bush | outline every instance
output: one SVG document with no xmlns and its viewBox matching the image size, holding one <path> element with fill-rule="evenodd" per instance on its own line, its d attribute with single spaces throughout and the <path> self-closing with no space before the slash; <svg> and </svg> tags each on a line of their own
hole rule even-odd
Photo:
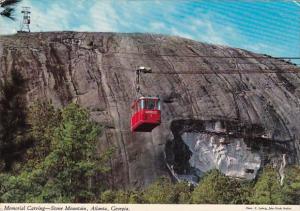
<svg viewBox="0 0 300 211">
<path fill-rule="evenodd" d="M 278 173 L 277 173 L 276 169 L 269 167 L 265 167 L 267 168 L 264 168 L 261 175 L 259 175 L 258 179 L 253 189 L 253 193 L 249 198 L 250 202 L 256 204 L 283 204 L 284 202 L 284 194 L 281 186 L 280 185 L 280 181 Z"/>
<path fill-rule="evenodd" d="M 24 170 L 21 174 L 14 176 L 9 176 L 4 174 L 0 176 L 1 190 L 0 200 L 4 202 L 74 202 L 91 202 L 96 201 L 99 195 L 106 185 L 101 176 L 106 173 L 109 169 L 105 164 L 108 157 L 109 157 L 113 151 L 109 150 L 104 154 L 100 155 L 96 150 L 97 137 L 101 132 L 100 127 L 89 119 L 89 115 L 87 111 L 74 104 L 69 105 L 61 111 L 61 120 L 58 125 L 54 124 L 52 129 L 48 131 L 53 131 L 53 136 L 49 138 L 50 142 L 48 155 L 43 159 L 35 166 L 29 170 Z"/>
<path fill-rule="evenodd" d="M 198 186 L 197 186 L 192 194 L 192 203 L 201 204 L 242 204 L 247 203 L 247 193 L 248 193 L 247 189 L 249 188 L 246 182 L 242 183 L 239 181 L 228 177 L 221 173 L 217 170 L 212 170 L 207 172 L 200 182 Z"/>
<path fill-rule="evenodd" d="M 125 204 L 130 203 L 128 204 L 144 203 L 142 196 L 142 193 L 137 191 L 132 190 L 130 191 L 126 191 L 120 190 L 116 191 L 110 190 L 106 190 L 101 194 L 100 201 L 102 203 L 114 203 Z"/>
<path fill-rule="evenodd" d="M 189 203 L 190 193 L 190 188 L 187 183 L 181 183 L 173 184 L 170 179 L 165 177 L 161 177 L 155 182 L 146 188 L 143 194 L 144 201 L 147 203 L 158 203 L 163 204 L 182 203 Z"/>
<path fill-rule="evenodd" d="M 284 201 L 285 204 L 295 204 L 299 205 L 300 203 L 300 167 L 298 166 L 291 166 L 285 169 L 285 176 L 284 183 L 282 188 Z"/>
</svg>

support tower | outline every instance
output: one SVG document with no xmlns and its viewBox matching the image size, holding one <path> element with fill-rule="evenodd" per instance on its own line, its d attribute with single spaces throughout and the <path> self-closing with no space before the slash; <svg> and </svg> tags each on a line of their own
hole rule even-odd
<svg viewBox="0 0 300 211">
<path fill-rule="evenodd" d="M 21 27 L 19 32 L 30 32 L 30 16 L 31 12 L 30 11 L 30 7 L 23 7 L 23 10 L 21 12 L 23 15 L 23 19 L 21 23 Z"/>
</svg>

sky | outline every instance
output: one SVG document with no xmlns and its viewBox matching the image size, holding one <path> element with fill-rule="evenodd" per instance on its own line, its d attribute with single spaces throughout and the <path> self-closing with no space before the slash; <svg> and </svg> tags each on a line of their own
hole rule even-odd
<svg viewBox="0 0 300 211">
<path fill-rule="evenodd" d="M 31 31 L 35 32 L 56 31 L 80 31 L 103 32 L 148 32 L 153 33 L 179 36 L 203 42 L 241 48 L 260 53 L 265 53 L 273 56 L 296 57 L 300 57 L 300 0 L 196 0 L 23 0 L 18 6 L 15 16 L 18 19 L 14 22 L 1 18 L 0 21 L 0 34 L 13 34 L 20 28 L 21 14 L 20 12 L 23 6 L 27 6 L 31 7 L 32 16 Z"/>
</svg>

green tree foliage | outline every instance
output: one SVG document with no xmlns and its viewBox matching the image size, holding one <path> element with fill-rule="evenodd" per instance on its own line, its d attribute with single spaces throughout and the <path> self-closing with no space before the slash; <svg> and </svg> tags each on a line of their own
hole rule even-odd
<svg viewBox="0 0 300 211">
<path fill-rule="evenodd" d="M 139 203 L 153 203 L 151 204 L 158 203 L 163 204 L 185 203 L 189 203 L 190 201 L 191 188 L 188 184 L 184 182 L 176 183 L 172 183 L 169 178 L 161 177 L 156 181 L 152 184 L 148 186 L 145 190 L 126 190 L 128 191 L 119 190 L 115 191 L 111 190 L 107 190 L 103 192 L 100 199 L 101 203 L 128 203 L 132 204 Z"/>
<path fill-rule="evenodd" d="M 190 187 L 186 184 L 188 183 L 183 183 L 173 184 L 170 180 L 170 179 L 165 177 L 161 177 L 155 182 L 146 188 L 143 194 L 144 201 L 147 203 L 163 203 L 167 204 L 176 203 L 189 203 L 190 189 Z"/>
<path fill-rule="evenodd" d="M 26 156 L 27 164 L 26 162 L 26 167 L 30 167 L 32 168 L 40 162 L 49 154 L 50 150 L 51 141 L 53 140 L 55 133 L 56 128 L 58 128 L 61 121 L 61 114 L 60 110 L 57 110 L 49 103 L 37 101 L 29 108 L 28 117 L 28 123 L 30 127 L 29 135 L 34 141 L 34 146 L 27 151 Z"/>
<path fill-rule="evenodd" d="M 101 195 L 100 199 L 101 203 L 114 203 L 115 201 L 116 196 L 116 192 L 112 190 L 108 190 L 104 191 Z"/>
<path fill-rule="evenodd" d="M 144 199 L 149 203 L 153 204 L 154 203 L 163 204 L 167 204 L 174 203 L 175 199 L 173 189 L 173 185 L 169 179 L 165 177 L 161 177 L 155 182 L 146 188 L 143 195 Z"/>
<path fill-rule="evenodd" d="M 253 193 L 251 197 L 249 198 L 251 203 L 258 204 L 284 204 L 284 196 L 282 188 L 280 185 L 280 181 L 278 173 L 277 173 L 276 169 L 269 167 L 265 167 L 267 168 L 264 168 L 262 173 L 263 174 L 259 175 L 258 180 L 255 185 L 253 189 Z"/>
<path fill-rule="evenodd" d="M 212 170 L 206 174 L 200 182 L 200 183 L 195 189 L 192 194 L 192 203 L 201 204 L 240 204 L 247 203 L 247 199 L 246 199 L 248 191 L 247 190 L 247 184 L 237 181 L 239 180 L 232 179 L 219 172 L 218 170 Z"/>
<path fill-rule="evenodd" d="M 0 184 L 1 182 L 0 191 L 0 202 L 6 202 L 4 203 L 11 202 L 43 202 L 37 200 L 38 195 L 41 191 L 42 186 L 41 186 L 39 182 L 43 180 L 41 172 L 36 171 L 32 173 L 28 172 L 22 172 L 22 173 L 18 175 L 6 174 L 0 174 Z"/>
<path fill-rule="evenodd" d="M 104 154 L 100 155 L 96 150 L 96 139 L 100 132 L 100 127 L 89 119 L 89 115 L 87 111 L 74 104 L 71 104 L 62 111 L 60 124 L 56 127 L 51 143 L 49 153 L 32 171 L 25 171 L 16 176 L 8 175 L 1 175 L 0 179 L 3 184 L 0 191 L 1 195 L 0 200 L 4 202 L 95 202 L 105 187 L 105 183 L 103 180 L 103 176 L 109 169 L 105 164 L 108 157 L 109 157 L 113 151 L 109 150 Z"/>
<path fill-rule="evenodd" d="M 175 197 L 175 203 L 182 204 L 186 204 L 190 203 L 191 198 L 192 188 L 187 182 L 179 182 L 174 185 Z"/>
<path fill-rule="evenodd" d="M 105 190 L 101 195 L 100 202 L 103 203 L 121 203 L 123 204 L 130 203 L 128 204 L 144 203 L 144 198 L 143 200 L 142 192 L 133 190 L 126 191 L 120 190 L 115 191 L 111 190 Z"/>
<path fill-rule="evenodd" d="M 99 184 L 99 176 L 107 170 L 102 164 L 100 155 L 96 151 L 96 138 L 100 133 L 100 128 L 94 123 L 90 121 L 87 111 L 74 104 L 70 104 L 62 113 L 62 122 L 55 132 L 51 147 L 51 153 L 46 158 L 43 164 L 42 168 L 47 170 L 46 173 L 47 178 L 56 178 L 48 181 L 44 187 L 43 195 L 51 201 L 56 201 L 58 195 L 50 196 L 46 196 L 48 192 L 52 192 L 54 187 L 55 192 L 73 202 L 84 202 L 88 200 L 95 199 L 97 196 L 93 193 L 97 192 L 95 186 L 100 189 Z"/>
<path fill-rule="evenodd" d="M 141 204 L 146 202 L 145 201 L 141 192 L 142 191 L 130 191 L 128 202 L 128 203 L 133 204 L 137 204 L 137 203 Z"/>
<path fill-rule="evenodd" d="M 16 162 L 21 160 L 26 149 L 30 146 L 31 142 L 26 135 L 27 130 L 26 119 L 26 108 L 24 100 L 24 91 L 25 81 L 19 72 L 13 69 L 10 79 L 5 79 L 0 85 L 0 139 L 0 171 L 5 171 L 7 172 L 12 170 L 13 166 Z"/>
<path fill-rule="evenodd" d="M 285 171 L 285 176 L 284 183 L 282 189 L 284 199 L 284 203 L 287 204 L 300 204 L 300 167 L 298 166 L 289 166 Z"/>
</svg>

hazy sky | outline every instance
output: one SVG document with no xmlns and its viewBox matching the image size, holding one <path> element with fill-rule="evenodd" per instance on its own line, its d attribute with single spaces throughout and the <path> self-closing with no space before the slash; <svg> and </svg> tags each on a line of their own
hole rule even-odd
<svg viewBox="0 0 300 211">
<path fill-rule="evenodd" d="M 275 56 L 300 56 L 300 4 L 292 0 L 288 1 L 274 0 L 257 1 L 253 0 L 243 1 L 224 0 L 220 1 L 207 0 L 203 1 L 199 0 L 23 0 L 16 13 L 16 18 L 21 18 L 20 12 L 21 6 L 30 6 L 32 13 L 32 22 L 31 29 L 36 32 L 45 31 L 53 31 L 70 30 L 74 31 L 147 32 L 171 35 L 176 35 L 204 42 L 225 45 L 247 49 L 255 52 L 266 53 Z M 14 33 L 19 29 L 20 19 L 14 23 L 8 20 L 1 18 L 0 23 L 0 33 L 5 34 L 10 33 Z"/>
</svg>

